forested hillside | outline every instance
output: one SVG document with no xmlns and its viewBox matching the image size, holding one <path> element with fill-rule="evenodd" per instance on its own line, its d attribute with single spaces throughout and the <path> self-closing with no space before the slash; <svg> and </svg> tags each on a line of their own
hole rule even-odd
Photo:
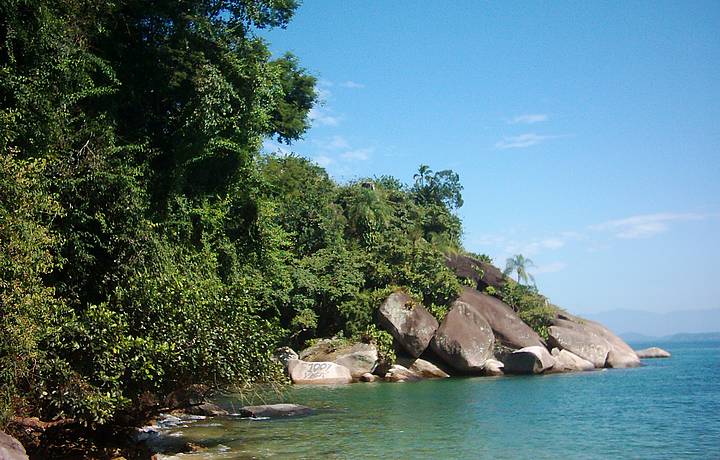
<svg viewBox="0 0 720 460">
<path fill-rule="evenodd" d="M 463 204 L 458 174 L 451 171 L 434 172 L 424 165 L 414 178 L 375 177 L 338 185 L 318 166 L 298 156 L 267 156 L 260 153 L 263 140 L 270 138 L 289 144 L 309 129 L 308 113 L 316 101 L 315 79 L 292 54 L 273 58 L 257 29 L 287 26 L 297 5 L 294 0 L 166 0 L 162 1 L 2 0 L 0 6 L 0 328 L 4 336 L 0 344 L 0 425 L 14 415 L 37 416 L 44 420 L 67 417 L 94 424 L 141 417 L 171 391 L 193 383 L 227 386 L 284 378 L 271 353 L 281 344 L 300 346 L 310 339 L 340 334 L 374 342 L 389 352 L 392 338 L 374 327 L 373 312 L 394 287 L 406 288 L 440 317 L 460 289 L 459 281 L 445 265 L 443 253 L 460 250 L 461 224 L 454 210 Z"/>
</svg>

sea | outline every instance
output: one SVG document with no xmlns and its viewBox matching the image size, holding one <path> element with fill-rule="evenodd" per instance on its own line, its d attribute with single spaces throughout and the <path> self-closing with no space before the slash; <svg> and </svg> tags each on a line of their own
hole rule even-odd
<svg viewBox="0 0 720 460">
<path fill-rule="evenodd" d="M 671 352 L 671 359 L 645 359 L 641 368 L 599 370 L 590 372 L 536 376 L 454 378 L 407 383 L 362 383 L 340 386 L 295 386 L 268 402 L 291 402 L 316 408 L 315 414 L 303 417 L 279 419 L 251 419 L 234 416 L 184 421 L 164 430 L 162 436 L 175 442 L 192 443 L 200 447 L 199 452 L 159 456 L 163 459 L 572 459 L 720 459 L 720 341 L 630 343 L 635 349 L 656 345 Z M 229 397 L 221 402 L 231 412 L 241 401 L 240 395 Z"/>
</svg>

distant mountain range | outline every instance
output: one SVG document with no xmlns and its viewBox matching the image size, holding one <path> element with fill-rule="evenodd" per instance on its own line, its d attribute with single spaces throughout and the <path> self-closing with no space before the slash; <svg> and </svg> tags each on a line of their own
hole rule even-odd
<svg viewBox="0 0 720 460">
<path fill-rule="evenodd" d="M 658 342 L 677 342 L 700 341 L 720 341 L 720 332 L 700 333 L 682 333 L 659 337 L 640 334 L 631 332 L 620 334 L 620 337 L 624 340 L 629 343 Z"/>
<path fill-rule="evenodd" d="M 683 333 L 714 333 L 720 331 L 720 309 L 674 311 L 665 313 L 656 313 L 647 311 L 618 309 L 600 313 L 580 315 L 589 319 L 597 321 L 603 324 L 619 335 L 623 336 L 633 334 L 653 338 L 665 337 Z"/>
</svg>

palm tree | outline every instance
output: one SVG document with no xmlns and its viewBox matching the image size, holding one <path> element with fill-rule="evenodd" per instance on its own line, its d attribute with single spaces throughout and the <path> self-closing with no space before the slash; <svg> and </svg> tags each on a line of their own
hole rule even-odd
<svg viewBox="0 0 720 460">
<path fill-rule="evenodd" d="M 433 172 L 428 165 L 422 164 L 418 168 L 418 173 L 413 176 L 417 186 L 422 187 L 429 184 Z"/>
<path fill-rule="evenodd" d="M 527 268 L 536 266 L 531 259 L 525 257 L 520 254 L 516 255 L 507 259 L 504 274 L 508 275 L 513 272 L 517 272 L 517 280 L 520 284 L 522 280 L 526 285 L 530 280 L 535 286 L 535 281 L 533 276 L 527 272 Z"/>
</svg>

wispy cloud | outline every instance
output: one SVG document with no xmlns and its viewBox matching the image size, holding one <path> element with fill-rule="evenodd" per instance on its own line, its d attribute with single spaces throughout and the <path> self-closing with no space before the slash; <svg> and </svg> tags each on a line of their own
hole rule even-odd
<svg viewBox="0 0 720 460">
<path fill-rule="evenodd" d="M 365 88 L 365 85 L 351 80 L 348 80 L 340 84 L 340 86 L 345 88 L 354 89 L 360 89 Z"/>
<path fill-rule="evenodd" d="M 555 273 L 564 270 L 568 265 L 564 262 L 558 261 L 556 262 L 552 262 L 547 264 L 541 265 L 531 270 L 535 274 Z"/>
<path fill-rule="evenodd" d="M 328 138 L 318 139 L 312 142 L 321 149 L 326 150 L 349 149 L 350 145 L 346 138 L 340 135 L 335 135 Z"/>
<path fill-rule="evenodd" d="M 349 160 L 364 161 L 368 159 L 370 154 L 372 153 L 373 149 L 369 148 L 360 148 L 362 149 L 357 149 L 346 151 L 339 156 L 344 159 Z"/>
<path fill-rule="evenodd" d="M 712 214 L 688 213 L 659 213 L 655 214 L 637 215 L 621 219 L 607 221 L 602 223 L 590 226 L 590 230 L 611 232 L 616 237 L 622 239 L 633 239 L 648 238 L 665 232 L 669 229 L 671 224 L 675 222 L 704 220 L 716 215 Z"/>
<path fill-rule="evenodd" d="M 326 167 L 327 167 L 333 164 L 334 160 L 330 157 L 326 155 L 317 155 L 312 158 L 312 160 L 316 162 L 319 166 Z"/>
<path fill-rule="evenodd" d="M 534 133 L 526 133 L 516 136 L 506 137 L 496 143 L 495 147 L 499 149 L 525 148 L 537 145 L 547 140 L 557 138 L 563 136 L 551 135 L 541 135 Z"/>
<path fill-rule="evenodd" d="M 321 107 L 313 107 L 309 112 L 308 116 L 311 121 L 315 124 L 322 126 L 337 126 L 341 121 L 340 117 L 331 114 L 331 112 Z"/>
<path fill-rule="evenodd" d="M 549 118 L 547 114 L 523 114 L 514 117 L 507 123 L 512 124 L 533 124 L 547 121 Z"/>
</svg>

